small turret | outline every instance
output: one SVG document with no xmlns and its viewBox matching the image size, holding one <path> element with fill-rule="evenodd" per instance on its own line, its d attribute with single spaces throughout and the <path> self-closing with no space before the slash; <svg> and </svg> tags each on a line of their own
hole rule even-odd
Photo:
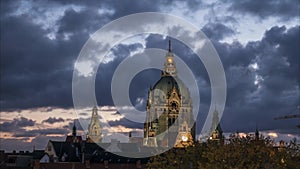
<svg viewBox="0 0 300 169">
<path fill-rule="evenodd" d="M 130 130 L 129 134 L 129 138 L 133 137 L 132 136 L 132 132 Z"/>
<path fill-rule="evenodd" d="M 169 39 L 169 46 L 168 51 L 165 58 L 166 59 L 164 64 L 164 68 L 162 74 L 164 76 L 175 76 L 177 75 L 177 71 L 176 66 L 174 60 L 174 56 L 171 50 L 171 42 Z"/>
<path fill-rule="evenodd" d="M 76 130 L 75 119 L 74 121 L 72 131 L 72 136 L 75 137 L 76 137 L 76 132 L 77 128 Z"/>
<path fill-rule="evenodd" d="M 259 132 L 257 128 L 257 125 L 256 127 L 255 136 L 255 140 L 259 140 Z"/>
<path fill-rule="evenodd" d="M 211 135 L 210 140 L 221 140 L 222 142 L 223 138 L 223 132 L 219 122 L 218 112 L 216 108 L 215 109 L 213 116 L 211 130 Z"/>
<path fill-rule="evenodd" d="M 82 138 L 79 134 L 78 136 L 77 134 L 76 119 L 74 119 L 72 130 L 72 134 L 71 135 L 67 135 L 65 142 L 74 143 L 82 142 Z"/>
</svg>

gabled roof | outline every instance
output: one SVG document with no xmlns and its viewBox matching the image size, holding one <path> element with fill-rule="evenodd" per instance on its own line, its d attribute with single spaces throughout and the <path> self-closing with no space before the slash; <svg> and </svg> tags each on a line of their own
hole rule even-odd
<svg viewBox="0 0 300 169">
<path fill-rule="evenodd" d="M 73 136 L 67 136 L 65 142 L 73 142 Z M 83 140 L 81 136 L 76 136 L 76 142 L 82 142 Z"/>
<path fill-rule="evenodd" d="M 45 151 L 43 150 L 34 150 L 32 153 L 33 160 L 34 159 L 40 159 L 45 155 Z"/>
<path fill-rule="evenodd" d="M 87 143 L 87 141 L 84 145 L 84 153 L 88 154 L 92 154 L 97 150 L 99 152 L 103 152 L 105 151 L 103 147 L 102 149 L 102 146 L 100 146 L 95 143 Z M 108 142 L 107 144 L 109 144 Z M 107 147 L 106 145 L 105 147 Z"/>
<path fill-rule="evenodd" d="M 85 143 L 84 146 L 84 152 L 90 154 L 92 154 L 95 150 L 102 151 L 106 151 L 111 145 L 111 143 L 97 143 L 99 144 L 93 143 Z M 118 142 L 116 145 L 118 149 L 119 149 L 123 152 L 137 152 L 139 151 L 139 147 L 137 143 L 122 143 Z"/>
<path fill-rule="evenodd" d="M 150 158 L 131 158 L 125 157 L 118 155 L 113 152 L 109 152 L 108 153 L 107 148 L 113 144 L 111 143 L 99 143 L 99 145 L 96 143 L 80 142 L 82 143 L 74 143 L 58 141 L 50 141 L 55 151 L 59 161 L 63 163 L 63 158 L 65 162 L 80 162 L 81 160 L 82 155 L 84 152 L 84 159 L 89 160 L 93 163 L 101 163 L 105 161 L 106 160 L 110 163 L 134 163 L 140 159 L 142 163 L 146 163 L 149 159 Z M 116 146 L 123 152 L 126 153 L 130 153 L 139 152 L 139 145 L 135 143 L 124 143 L 116 142 Z"/>
<path fill-rule="evenodd" d="M 110 143 L 98 143 L 100 144 L 92 143 L 84 143 L 83 148 L 84 146 L 85 159 L 89 159 L 92 163 L 101 163 L 105 161 L 106 160 L 110 163 L 134 163 L 140 159 L 142 163 L 146 163 L 149 159 L 150 158 L 130 158 L 121 156 L 108 151 L 106 149 L 113 145 Z M 116 142 L 117 144 L 116 143 L 117 148 L 121 150 L 122 152 L 121 154 L 125 153 L 130 153 L 139 152 L 139 148 L 138 144 L 134 143 L 124 143 Z M 119 152 L 114 152 L 117 153 L 121 153 Z"/>
<path fill-rule="evenodd" d="M 56 153 L 56 155 L 59 159 L 59 161 L 62 161 L 63 158 L 62 157 L 64 156 L 65 161 L 74 162 L 79 162 L 81 157 L 81 144 L 79 143 L 62 142 L 60 141 L 49 141 L 51 142 Z"/>
</svg>

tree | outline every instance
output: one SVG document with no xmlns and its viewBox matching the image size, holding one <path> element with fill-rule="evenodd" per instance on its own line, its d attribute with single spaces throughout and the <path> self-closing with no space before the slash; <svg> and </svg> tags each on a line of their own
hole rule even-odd
<svg viewBox="0 0 300 169">
<path fill-rule="evenodd" d="M 265 169 L 279 168 L 288 169 L 297 169 L 300 165 L 300 158 L 299 147 L 296 143 L 296 140 L 293 140 L 288 144 L 282 148 L 275 147 L 274 142 L 269 138 L 260 137 L 260 139 L 256 139 L 252 135 L 248 135 L 245 137 L 240 137 L 236 134 L 232 134 L 229 138 L 227 142 L 224 143 L 216 141 L 209 141 L 205 143 L 196 143 L 192 146 L 181 149 L 176 149 L 174 148 L 160 155 L 155 156 L 151 158 L 151 162 L 146 165 L 148 169 L 187 169 L 208 169 L 206 168 L 215 169 Z"/>
</svg>

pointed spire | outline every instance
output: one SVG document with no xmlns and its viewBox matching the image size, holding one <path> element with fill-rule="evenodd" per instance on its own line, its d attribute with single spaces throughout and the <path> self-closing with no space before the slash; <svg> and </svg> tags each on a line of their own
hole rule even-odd
<svg viewBox="0 0 300 169">
<path fill-rule="evenodd" d="M 217 130 L 220 122 L 217 109 L 216 110 L 216 106 L 215 109 L 213 113 L 212 121 L 211 132 Z"/>
<path fill-rule="evenodd" d="M 92 110 L 92 114 L 91 121 L 88 128 L 88 135 L 90 140 L 89 141 L 97 143 L 100 143 L 102 140 L 102 133 L 100 123 L 99 121 L 98 110 L 97 106 L 95 105 Z"/>
<path fill-rule="evenodd" d="M 174 60 L 174 56 L 171 49 L 171 40 L 169 40 L 169 44 L 168 53 L 167 51 L 164 65 L 164 68 L 162 72 L 162 76 L 176 76 L 177 74 L 176 66 Z"/>
<path fill-rule="evenodd" d="M 97 110 L 98 112 L 97 106 L 94 106 L 92 112 L 93 115 L 98 115 Z"/>
<path fill-rule="evenodd" d="M 257 127 L 257 123 L 256 125 L 255 138 L 257 141 L 259 138 L 259 132 Z"/>
<path fill-rule="evenodd" d="M 75 118 L 74 120 L 73 127 L 72 136 L 75 137 L 76 137 L 76 131 Z"/>
<path fill-rule="evenodd" d="M 168 51 L 171 52 L 171 40 L 169 38 L 169 44 Z"/>
<path fill-rule="evenodd" d="M 211 131 L 212 135 L 211 138 L 214 140 L 223 140 L 223 132 L 220 124 L 217 108 L 215 103 L 215 109 L 213 114 L 212 121 Z"/>
</svg>

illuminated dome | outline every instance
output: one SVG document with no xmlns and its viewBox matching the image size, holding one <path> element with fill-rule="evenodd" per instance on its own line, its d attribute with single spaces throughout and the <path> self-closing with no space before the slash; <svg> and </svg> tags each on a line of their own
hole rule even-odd
<svg viewBox="0 0 300 169">
<path fill-rule="evenodd" d="M 152 91 L 154 91 L 154 95 L 157 96 L 159 96 L 161 91 L 162 92 L 164 93 L 164 96 L 168 97 L 174 88 L 178 94 L 181 98 L 182 103 L 185 103 L 190 101 L 190 94 L 188 89 L 183 82 L 183 81 L 176 77 L 171 76 L 169 75 L 165 75 L 167 76 L 162 76 L 153 87 Z"/>
<path fill-rule="evenodd" d="M 175 88 L 178 93 L 180 94 L 180 92 L 178 84 L 174 77 L 170 76 L 162 76 L 158 82 L 154 85 L 153 89 L 155 92 L 155 89 L 162 91 L 167 97 L 170 94 L 172 89 Z"/>
<path fill-rule="evenodd" d="M 149 89 L 146 110 L 146 119 L 144 125 L 144 138 L 143 145 L 153 147 L 166 147 L 170 146 L 179 147 L 184 147 L 185 143 L 186 144 L 191 146 L 195 137 L 195 129 L 192 104 L 192 100 L 188 89 L 183 82 L 178 78 L 177 73 L 176 65 L 174 61 L 174 56 L 171 50 L 169 40 L 169 50 L 166 55 L 165 60 L 164 67 L 160 78 L 150 90 Z"/>
</svg>

